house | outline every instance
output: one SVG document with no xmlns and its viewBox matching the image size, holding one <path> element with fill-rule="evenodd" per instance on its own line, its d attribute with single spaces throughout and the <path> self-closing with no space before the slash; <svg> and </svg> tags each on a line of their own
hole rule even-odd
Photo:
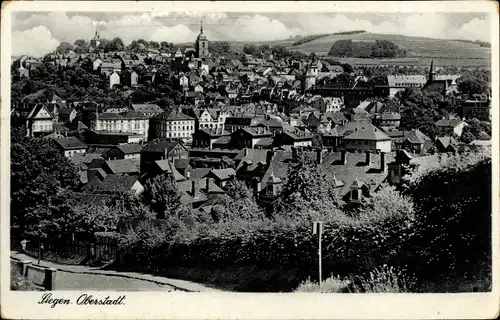
<svg viewBox="0 0 500 320">
<path fill-rule="evenodd" d="M 120 83 L 120 76 L 115 72 L 114 72 L 109 75 L 109 88 L 112 89 L 115 85 L 119 85 Z"/>
<path fill-rule="evenodd" d="M 73 108 L 60 108 L 58 111 L 58 121 L 61 123 L 74 122 L 72 121 L 76 118 L 77 114 L 76 110 Z"/>
<path fill-rule="evenodd" d="M 51 112 L 47 109 L 46 105 L 39 103 L 34 106 L 29 113 L 26 118 L 26 129 L 28 137 L 37 137 L 49 133 L 53 131 L 53 127 L 54 117 Z"/>
<path fill-rule="evenodd" d="M 448 136 L 455 135 L 459 137 L 462 135 L 462 130 L 463 132 L 464 127 L 468 125 L 466 122 L 460 119 L 444 119 L 444 118 L 439 120 L 435 123 L 437 130 L 437 135 L 440 136 Z"/>
<path fill-rule="evenodd" d="M 219 129 L 205 129 L 205 128 L 196 131 L 193 135 L 193 140 L 192 147 L 203 148 L 207 147 L 211 149 L 213 148 L 213 144 L 221 137 L 230 137 L 229 133 L 221 128 Z"/>
<path fill-rule="evenodd" d="M 225 121 L 229 114 L 228 112 L 219 108 L 192 108 L 185 110 L 187 114 L 195 119 L 195 125 L 196 130 L 207 129 L 212 129 L 216 131 L 220 130 L 224 130 L 224 125 Z"/>
<path fill-rule="evenodd" d="M 303 147 L 312 147 L 312 142 L 313 136 L 309 133 L 298 129 L 293 131 L 284 131 L 276 135 L 275 140 L 275 146 L 282 147 L 282 146 Z"/>
<path fill-rule="evenodd" d="M 395 97 L 396 93 L 403 90 L 407 88 L 422 88 L 426 84 L 427 80 L 425 75 L 387 75 L 387 81 L 389 89 L 389 97 Z"/>
<path fill-rule="evenodd" d="M 260 122 L 260 120 L 252 116 L 248 115 L 242 115 L 238 116 L 227 116 L 224 125 L 225 129 L 230 133 L 232 133 L 238 130 L 243 128 L 247 128 L 255 126 Z"/>
<path fill-rule="evenodd" d="M 379 188 L 382 183 L 387 180 L 388 174 L 388 164 L 394 160 L 393 153 L 388 153 L 356 152 L 352 153 L 345 151 L 326 153 L 319 149 L 312 152 L 304 152 L 303 156 L 312 158 L 318 166 L 322 166 L 329 179 L 334 186 L 334 193 L 347 204 L 354 205 L 364 202 L 367 197 Z M 271 204 L 281 192 L 282 184 L 288 173 L 288 168 L 291 162 L 298 154 L 296 149 L 292 149 L 292 152 L 286 151 L 277 151 L 272 154 L 268 152 L 268 165 L 265 169 L 263 174 L 260 178 L 257 176 L 252 179 L 252 186 L 257 197 L 258 202 L 265 205 Z"/>
<path fill-rule="evenodd" d="M 190 205 L 193 208 L 199 208 L 202 204 L 206 202 L 211 198 L 226 193 L 213 182 L 211 178 L 204 178 L 197 180 L 187 180 L 176 183 L 179 192 L 181 196 L 181 203 Z"/>
<path fill-rule="evenodd" d="M 84 155 L 85 155 L 87 149 L 87 145 L 86 145 L 76 137 L 67 137 L 63 138 L 55 139 L 54 140 L 59 150 L 63 152 L 65 157 L 69 158 L 77 154 Z"/>
<path fill-rule="evenodd" d="M 98 132 L 111 133 L 128 133 L 133 134 L 144 140 L 147 140 L 149 129 L 149 125 L 148 118 L 135 111 L 131 110 L 121 114 L 108 112 L 102 113 L 96 113 L 92 114 L 89 128 Z"/>
<path fill-rule="evenodd" d="M 373 120 L 373 124 L 378 127 L 394 128 L 398 128 L 400 125 L 401 116 L 399 113 L 391 112 L 383 112 L 385 113 L 378 114 L 374 116 Z"/>
<path fill-rule="evenodd" d="M 162 160 L 157 160 L 153 162 L 151 166 L 148 167 L 148 171 L 146 177 L 150 178 L 159 175 L 166 174 L 173 178 L 177 182 L 187 180 L 186 176 L 183 175 L 175 166 L 175 160 L 187 160 L 185 159 L 164 159 Z M 189 172 L 187 174 L 189 177 Z"/>
<path fill-rule="evenodd" d="M 213 169 L 208 172 L 204 177 L 205 178 L 212 178 L 215 184 L 221 188 L 224 188 L 229 181 L 236 177 L 236 171 L 232 168 L 227 168 L 225 169 Z"/>
<path fill-rule="evenodd" d="M 154 161 L 167 159 L 182 158 L 188 158 L 189 153 L 186 147 L 181 144 L 177 141 L 170 141 L 166 139 L 154 139 L 149 142 L 145 145 L 141 151 L 140 158 L 141 166 L 141 173 L 147 172 L 149 167 Z"/>
<path fill-rule="evenodd" d="M 140 159 L 140 153 L 142 149 L 142 145 L 137 143 L 128 143 L 126 144 L 121 144 L 114 146 L 106 152 L 104 156 L 108 159 L 114 160 L 117 159 Z"/>
<path fill-rule="evenodd" d="M 178 140 L 182 139 L 188 141 L 192 141 L 192 136 L 195 131 L 195 119 L 192 117 L 185 114 L 179 109 L 172 110 L 163 112 L 154 116 L 150 120 L 150 139 L 161 138 L 178 139 Z"/>
<path fill-rule="evenodd" d="M 433 145 L 433 141 L 419 130 L 418 129 L 414 129 L 409 131 L 403 131 L 401 136 L 394 139 L 395 146 L 397 150 L 406 150 L 412 154 L 417 154 L 421 155 L 426 152 L 429 147 Z"/>
<path fill-rule="evenodd" d="M 453 137 L 449 136 L 445 136 L 441 137 L 436 137 L 436 138 L 433 145 L 428 149 L 431 154 L 435 152 L 440 153 L 455 153 L 458 149 L 458 143 Z"/>
<path fill-rule="evenodd" d="M 148 118 L 150 118 L 158 114 L 163 112 L 163 110 L 156 104 L 131 104 L 131 109 Z"/>
<path fill-rule="evenodd" d="M 462 112 L 462 117 L 465 119 L 471 119 L 475 118 L 479 120 L 486 121 L 491 121 L 491 113 L 490 101 L 484 100 L 486 101 L 474 100 L 467 100 L 462 102 L 461 110 Z"/>
<path fill-rule="evenodd" d="M 373 126 L 363 126 L 359 128 L 355 128 L 354 132 L 348 135 L 343 137 L 343 144 L 346 150 L 351 151 L 370 151 L 385 152 L 387 153 L 392 151 L 391 142 L 391 138 L 381 130 Z"/>
<path fill-rule="evenodd" d="M 244 148 L 256 148 L 256 145 L 262 140 L 266 138 L 271 138 L 272 134 L 267 128 L 260 126 L 259 127 L 249 128 L 242 128 L 238 130 L 231 133 L 231 140 L 229 144 L 231 148 L 241 149 Z"/>
<path fill-rule="evenodd" d="M 101 71 L 101 73 L 103 73 L 109 76 L 113 73 L 120 73 L 122 68 L 122 64 L 120 60 L 116 59 L 114 60 L 105 60 L 101 63 L 99 67 Z"/>
</svg>

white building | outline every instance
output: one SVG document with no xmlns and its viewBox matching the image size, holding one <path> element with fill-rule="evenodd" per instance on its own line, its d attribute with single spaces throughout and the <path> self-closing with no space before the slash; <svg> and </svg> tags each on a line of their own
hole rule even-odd
<svg viewBox="0 0 500 320">
<path fill-rule="evenodd" d="M 146 139 L 148 134 L 149 126 L 148 118 L 147 117 L 132 110 L 122 114 L 112 113 L 105 113 L 97 114 L 94 119 L 90 121 L 90 129 L 96 131 L 101 131 L 113 133 L 130 133 L 135 135 L 142 136 Z"/>
<path fill-rule="evenodd" d="M 150 138 L 164 138 L 177 139 L 192 140 L 192 135 L 195 131 L 195 120 L 194 118 L 183 113 L 179 110 L 173 110 L 165 112 L 156 115 L 150 119 L 151 132 L 154 136 Z"/>
<path fill-rule="evenodd" d="M 386 153 L 391 152 L 392 148 L 391 144 L 392 142 L 391 138 L 379 129 L 373 126 L 365 126 L 367 127 L 356 128 L 353 133 L 346 135 L 348 136 L 343 137 L 344 146 L 347 150 L 352 151 L 359 151 L 384 152 Z"/>
<path fill-rule="evenodd" d="M 41 104 L 36 104 L 26 118 L 26 124 L 27 136 L 32 137 L 42 135 L 46 133 L 49 133 L 53 131 L 53 127 L 54 117 L 46 107 L 45 105 Z"/>
</svg>

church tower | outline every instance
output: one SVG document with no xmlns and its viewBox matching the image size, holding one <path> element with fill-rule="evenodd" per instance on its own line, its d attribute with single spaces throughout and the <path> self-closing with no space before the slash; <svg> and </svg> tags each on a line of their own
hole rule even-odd
<svg viewBox="0 0 500 320">
<path fill-rule="evenodd" d="M 197 37 L 195 45 L 197 57 L 201 59 L 205 59 L 209 57 L 208 40 L 206 36 L 204 35 L 202 22 L 201 21 L 200 33 Z"/>
<path fill-rule="evenodd" d="M 433 59 L 432 58 L 429 72 L 429 75 L 428 82 L 433 82 L 435 80 L 435 76 L 436 72 L 435 72 Z"/>
<path fill-rule="evenodd" d="M 90 49 L 93 50 L 97 50 L 101 42 L 100 40 L 100 36 L 98 32 L 99 31 L 96 31 L 94 37 L 90 42 Z"/>
</svg>

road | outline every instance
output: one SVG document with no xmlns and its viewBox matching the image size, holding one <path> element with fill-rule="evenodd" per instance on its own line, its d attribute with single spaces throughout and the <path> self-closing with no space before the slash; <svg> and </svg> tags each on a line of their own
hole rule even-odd
<svg viewBox="0 0 500 320">
<path fill-rule="evenodd" d="M 120 291 L 174 291 L 174 287 L 143 280 L 127 278 L 117 276 L 93 274 L 82 274 L 66 272 L 58 270 L 56 278 L 56 290 L 97 290 Z"/>
<path fill-rule="evenodd" d="M 219 291 L 219 290 L 205 286 L 205 285 L 186 280 L 176 279 L 136 272 L 123 272 L 111 270 L 102 270 L 94 267 L 75 265 L 64 265 L 42 260 L 39 264 L 44 267 L 48 267 L 56 269 L 56 290 L 103 290 L 126 291 L 172 291 L 177 290 L 181 291 L 196 292 Z M 11 251 L 11 257 L 23 261 L 30 261 L 34 264 L 38 262 L 36 259 L 25 254 L 15 251 Z"/>
</svg>

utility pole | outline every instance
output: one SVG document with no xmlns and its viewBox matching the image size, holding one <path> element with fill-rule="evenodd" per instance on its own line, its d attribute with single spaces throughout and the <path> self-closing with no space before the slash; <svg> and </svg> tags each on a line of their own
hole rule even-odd
<svg viewBox="0 0 500 320">
<path fill-rule="evenodd" d="M 319 275 L 319 287 L 321 290 L 322 278 L 322 240 L 323 226 L 323 222 L 321 221 L 317 221 L 313 222 L 313 233 L 314 235 L 318 234 L 318 255 Z"/>
</svg>

